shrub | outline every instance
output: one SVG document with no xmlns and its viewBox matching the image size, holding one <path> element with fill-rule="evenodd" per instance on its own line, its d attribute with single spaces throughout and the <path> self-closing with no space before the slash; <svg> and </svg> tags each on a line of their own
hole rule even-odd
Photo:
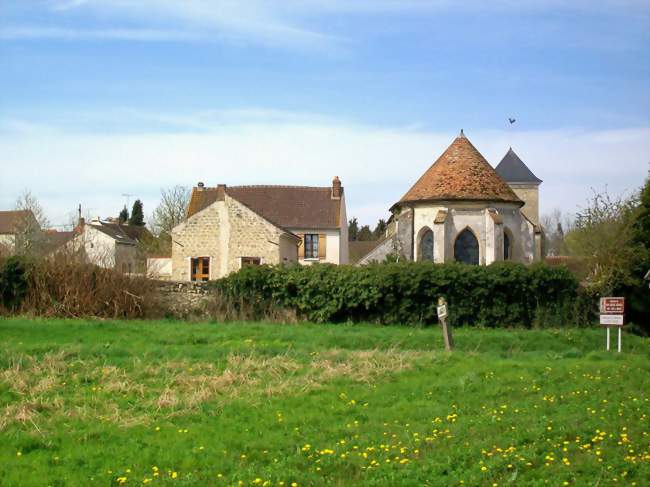
<svg viewBox="0 0 650 487">
<path fill-rule="evenodd" d="M 151 283 L 143 277 L 136 277 L 122 274 L 113 270 L 101 268 L 64 256 L 55 259 L 39 260 L 27 260 L 23 257 L 9 257 L 4 263 L 0 263 L 0 304 L 9 312 L 28 313 L 43 316 L 80 317 L 130 318 L 143 317 L 153 309 L 154 302 Z"/>
<path fill-rule="evenodd" d="M 21 304 L 27 292 L 28 284 L 28 265 L 26 259 L 16 256 L 12 256 L 3 261 L 0 270 L 0 304 L 6 309 L 12 311 L 18 308 Z"/>
<path fill-rule="evenodd" d="M 249 308 L 262 312 L 270 307 L 294 311 L 299 317 L 317 322 L 372 321 L 381 323 L 426 324 L 436 323 L 436 304 L 439 296 L 444 296 L 449 304 L 449 320 L 454 325 L 499 326 L 562 326 L 588 323 L 590 317 L 580 313 L 576 304 L 578 296 L 578 283 L 572 274 L 564 267 L 551 268 L 545 265 L 524 266 L 520 264 L 501 262 L 485 267 L 422 262 L 377 264 L 361 267 L 320 264 L 312 266 L 250 266 L 214 283 L 222 295 Z"/>
</svg>

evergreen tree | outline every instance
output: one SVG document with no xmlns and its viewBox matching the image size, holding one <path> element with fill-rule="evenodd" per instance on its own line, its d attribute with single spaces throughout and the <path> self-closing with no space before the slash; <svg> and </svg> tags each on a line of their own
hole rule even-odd
<svg viewBox="0 0 650 487">
<path fill-rule="evenodd" d="M 380 239 L 384 237 L 387 228 L 387 224 L 385 220 L 384 219 L 380 219 L 377 224 L 374 231 L 373 230 L 373 235 L 375 239 Z"/>
<path fill-rule="evenodd" d="M 650 251 L 650 175 L 646 180 L 644 186 L 641 190 L 638 214 L 633 229 L 635 242 L 641 244 L 646 250 Z"/>
<path fill-rule="evenodd" d="M 124 224 L 129 220 L 129 215 L 127 207 L 126 208 L 126 204 L 120 212 L 118 218 L 119 223 Z"/>
<path fill-rule="evenodd" d="M 132 208 L 131 215 L 128 221 L 130 225 L 139 226 L 144 226 L 144 221 L 143 204 L 138 198 L 134 203 Z"/>
<path fill-rule="evenodd" d="M 348 240 L 351 241 L 356 241 L 358 237 L 359 229 L 358 222 L 356 217 L 355 217 L 348 221 Z"/>
<path fill-rule="evenodd" d="M 369 225 L 365 225 L 360 228 L 357 236 L 357 240 L 362 241 L 369 241 L 374 240 L 372 231 L 371 231 Z"/>
</svg>

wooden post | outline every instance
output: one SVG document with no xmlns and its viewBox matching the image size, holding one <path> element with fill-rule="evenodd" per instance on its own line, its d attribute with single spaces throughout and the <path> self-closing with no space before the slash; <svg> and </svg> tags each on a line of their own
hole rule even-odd
<svg viewBox="0 0 650 487">
<path fill-rule="evenodd" d="M 446 351 L 452 351 L 454 346 L 451 328 L 447 323 L 447 305 L 446 301 L 444 297 L 440 297 L 438 301 L 437 314 L 442 326 L 443 336 Z"/>
</svg>

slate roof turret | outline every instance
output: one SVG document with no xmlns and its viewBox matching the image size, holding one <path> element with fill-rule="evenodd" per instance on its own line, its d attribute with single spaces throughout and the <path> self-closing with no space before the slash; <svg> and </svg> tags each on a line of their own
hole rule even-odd
<svg viewBox="0 0 650 487">
<path fill-rule="evenodd" d="M 503 180 L 509 183 L 522 183 L 539 184 L 543 181 L 537 177 L 526 165 L 513 150 L 511 147 L 495 169 Z"/>
</svg>

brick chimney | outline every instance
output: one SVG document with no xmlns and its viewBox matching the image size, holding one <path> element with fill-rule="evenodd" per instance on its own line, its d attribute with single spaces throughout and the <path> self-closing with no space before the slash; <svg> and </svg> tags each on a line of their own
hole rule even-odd
<svg viewBox="0 0 650 487">
<path fill-rule="evenodd" d="M 335 176 L 332 182 L 332 199 L 340 199 L 342 195 L 343 189 L 341 185 L 341 182 L 338 176 Z"/>
<path fill-rule="evenodd" d="M 79 216 L 78 221 L 78 222 L 73 231 L 76 234 L 82 234 L 84 231 L 85 222 L 85 218 Z"/>
</svg>

